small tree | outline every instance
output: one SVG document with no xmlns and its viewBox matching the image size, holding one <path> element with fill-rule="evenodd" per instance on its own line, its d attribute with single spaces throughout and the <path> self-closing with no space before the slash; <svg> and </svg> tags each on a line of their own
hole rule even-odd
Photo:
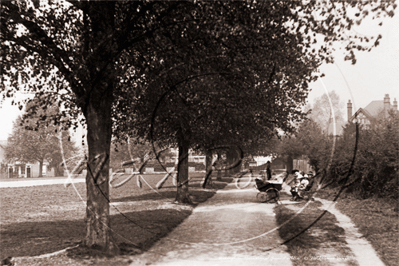
<svg viewBox="0 0 399 266">
<path fill-rule="evenodd" d="M 49 166 L 55 169 L 56 174 L 63 175 L 61 163 L 62 163 L 62 158 L 60 146 L 59 134 L 55 132 L 56 128 L 54 127 L 40 127 L 34 129 L 24 124 L 22 119 L 18 118 L 14 123 L 13 131 L 9 138 L 5 151 L 5 156 L 8 161 L 18 161 L 26 163 L 31 162 L 39 162 L 39 177 L 43 177 L 42 170 L 44 161 L 49 162 Z M 73 143 L 68 140 L 69 138 L 68 134 L 64 131 L 62 139 L 62 142 L 64 146 L 65 155 L 67 156 L 77 150 Z"/>
<path fill-rule="evenodd" d="M 42 177 L 42 172 L 43 164 L 45 160 L 49 163 L 50 168 L 54 168 L 56 176 L 63 176 L 63 157 L 68 158 L 74 155 L 78 150 L 73 142 L 68 131 L 64 131 L 53 123 L 50 117 L 58 114 L 59 110 L 58 106 L 54 105 L 49 106 L 46 110 L 40 109 L 36 104 L 38 99 L 35 98 L 27 103 L 25 117 L 30 112 L 29 119 L 23 119 L 23 117 L 18 117 L 14 123 L 12 133 L 8 139 L 5 155 L 9 161 L 32 162 L 39 162 L 39 177 Z"/>
<path fill-rule="evenodd" d="M 324 135 L 319 125 L 311 119 L 306 119 L 300 124 L 296 133 L 290 136 L 283 137 L 281 141 L 280 145 L 277 146 L 277 154 L 284 155 L 292 159 L 303 155 L 307 157 L 310 164 L 316 172 L 320 172 L 320 170 L 325 169 L 328 165 L 328 158 L 331 158 L 332 141 L 328 137 Z"/>
<path fill-rule="evenodd" d="M 63 176 L 65 167 L 63 164 L 65 160 L 75 157 L 78 153 L 82 152 L 77 148 L 68 131 L 62 131 L 57 133 L 56 134 L 57 140 L 54 140 L 59 143 L 54 143 L 54 148 L 51 154 L 48 159 L 47 159 L 49 163 L 49 167 L 54 169 L 56 176 Z M 60 145 L 62 145 L 62 150 L 60 146 Z M 79 159 L 77 157 L 75 161 Z"/>
<path fill-rule="evenodd" d="M 343 112 L 342 109 L 343 105 L 340 99 L 338 94 L 334 91 L 324 94 L 315 100 L 312 107 L 310 115 L 309 115 L 312 120 L 319 124 L 320 127 L 325 134 L 333 134 L 332 129 L 331 131 L 330 127 L 334 121 L 337 127 L 339 127 L 344 124 Z M 338 128 L 338 133 L 342 129 Z"/>
</svg>

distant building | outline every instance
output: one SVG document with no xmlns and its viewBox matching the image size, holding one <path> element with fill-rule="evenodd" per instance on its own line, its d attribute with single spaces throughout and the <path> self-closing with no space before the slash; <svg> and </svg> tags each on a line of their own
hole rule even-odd
<svg viewBox="0 0 399 266">
<path fill-rule="evenodd" d="M 188 161 L 190 162 L 201 163 L 205 164 L 206 160 L 206 156 L 204 155 L 202 155 L 197 152 L 195 152 L 191 150 L 189 150 L 189 154 Z M 178 148 L 170 148 L 169 152 L 170 150 L 169 157 L 168 155 L 166 159 L 165 157 L 165 162 L 176 162 L 177 165 L 178 159 Z"/>
<path fill-rule="evenodd" d="M 256 166 L 264 165 L 265 164 L 269 161 L 272 161 L 272 156 L 254 156 L 253 158 L 256 162 L 257 165 Z"/>
<path fill-rule="evenodd" d="M 7 166 L 5 162 L 5 146 L 7 143 L 7 141 L 5 140 L 0 140 L 0 177 L 5 177 L 7 174 Z"/>
<path fill-rule="evenodd" d="M 168 148 L 170 149 L 163 154 L 167 154 L 166 155 L 157 159 L 152 159 L 146 162 L 145 166 L 141 169 L 145 174 L 162 173 L 176 171 L 178 162 L 178 148 Z M 188 160 L 189 172 L 201 172 L 205 171 L 205 164 L 206 156 L 202 155 L 190 150 Z M 125 173 L 132 173 L 139 170 L 137 167 L 141 165 L 140 158 L 135 158 L 135 163 L 132 161 L 123 162 L 122 167 Z"/>
<path fill-rule="evenodd" d="M 26 163 L 17 161 L 6 161 L 5 156 L 5 148 L 7 144 L 7 140 L 1 140 L 0 143 L 0 173 L 6 177 L 11 178 L 24 178 L 39 177 L 39 170 L 40 164 L 37 162 L 30 162 Z M 54 176 L 54 169 L 50 169 L 47 161 L 43 161 L 42 176 Z"/>
<path fill-rule="evenodd" d="M 7 177 L 10 178 L 34 178 L 39 177 L 39 174 L 40 166 L 39 162 L 32 162 L 26 163 L 15 161 L 15 162 L 7 164 Z M 54 177 L 54 169 L 50 169 L 49 167 L 49 163 L 46 161 L 44 161 L 42 167 L 42 176 L 45 177 L 45 176 L 50 177 Z"/>
<path fill-rule="evenodd" d="M 389 94 L 385 94 L 384 100 L 376 100 L 371 102 L 364 108 L 360 108 L 352 115 L 352 104 L 350 100 L 348 101 L 347 106 L 347 110 L 348 122 L 353 123 L 356 121 L 363 126 L 368 127 L 374 122 L 381 118 L 385 117 L 388 113 L 389 110 L 393 110 L 397 111 L 398 106 L 395 98 L 391 106 Z"/>
</svg>

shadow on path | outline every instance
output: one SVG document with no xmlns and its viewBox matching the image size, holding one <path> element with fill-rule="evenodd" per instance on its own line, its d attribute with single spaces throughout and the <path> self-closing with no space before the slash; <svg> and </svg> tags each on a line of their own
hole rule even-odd
<svg viewBox="0 0 399 266">
<path fill-rule="evenodd" d="M 277 231 L 275 218 L 273 209 L 276 204 L 265 204 L 256 202 L 257 191 L 253 189 L 248 189 L 237 192 L 234 184 L 229 184 L 207 201 L 198 205 L 187 219 L 173 230 L 168 236 L 162 239 L 150 248 L 148 252 L 140 256 L 140 260 L 152 265 L 244 265 L 249 265 L 292 265 L 289 256 L 284 250 L 284 246 L 279 245 L 282 241 Z M 227 190 L 230 193 L 222 193 Z"/>
</svg>

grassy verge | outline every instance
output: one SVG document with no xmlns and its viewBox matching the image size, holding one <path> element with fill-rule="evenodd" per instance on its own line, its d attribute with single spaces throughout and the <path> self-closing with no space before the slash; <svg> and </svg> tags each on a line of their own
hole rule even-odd
<svg viewBox="0 0 399 266">
<path fill-rule="evenodd" d="M 312 224 L 315 220 L 319 218 L 323 211 L 318 208 L 322 204 L 319 202 L 311 202 L 303 211 L 299 212 L 306 202 L 304 202 L 276 206 L 275 210 L 276 216 L 277 224 L 280 225 L 291 219 L 291 221 L 284 225 L 279 230 L 279 234 L 283 241 L 288 241 L 285 245 L 287 246 L 287 250 L 291 256 L 293 265 L 324 265 L 341 260 L 345 260 L 346 265 L 356 265 L 356 262 L 352 259 L 353 255 L 348 247 L 347 249 L 344 234 L 344 229 L 336 225 L 337 220 L 334 215 L 328 212 L 319 220 L 307 230 L 302 233 L 301 232 Z"/>
<path fill-rule="evenodd" d="M 399 229 L 398 204 L 397 200 L 380 198 L 359 199 L 353 196 L 346 194 L 341 194 L 340 198 L 337 201 L 336 208 L 349 217 L 362 234 L 371 244 L 376 251 L 383 262 L 387 265 L 398 265 L 399 257 Z M 336 190 L 326 190 L 319 194 L 319 197 L 332 200 Z"/>
<path fill-rule="evenodd" d="M 85 211 L 86 192 L 84 183 L 79 183 L 66 188 L 62 185 L 53 185 L 0 189 L 0 200 L 1 204 L 0 213 L 1 236 L 0 243 L 1 248 L 0 259 L 7 257 L 34 256 L 55 252 L 78 244 L 85 235 L 85 225 L 84 221 Z M 138 187 L 134 178 L 121 187 L 111 189 L 111 223 L 114 239 L 121 248 L 122 255 L 114 258 L 102 258 L 101 254 L 81 248 L 73 249 L 66 254 L 59 255 L 48 258 L 22 259 L 19 265 L 83 265 L 91 261 L 98 265 L 129 265 L 129 255 L 136 254 L 147 250 L 159 239 L 166 235 L 189 216 L 195 206 L 172 204 L 175 197 L 176 189 L 173 185 L 171 180 L 166 181 L 162 189 L 154 190 L 155 185 L 164 175 L 145 175 L 144 177 L 151 187 L 147 186 L 143 181 L 143 188 Z M 190 192 L 196 202 L 203 202 L 214 195 L 213 191 L 204 191 L 199 188 L 199 178 L 194 178 L 190 188 Z M 216 188 L 221 188 L 226 184 L 218 183 Z"/>
</svg>

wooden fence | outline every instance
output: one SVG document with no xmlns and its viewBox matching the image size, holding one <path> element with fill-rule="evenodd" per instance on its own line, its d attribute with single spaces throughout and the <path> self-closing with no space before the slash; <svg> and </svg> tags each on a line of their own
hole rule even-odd
<svg viewBox="0 0 399 266">
<path fill-rule="evenodd" d="M 308 172 L 312 171 L 314 172 L 312 168 L 308 163 L 307 160 L 300 160 L 294 159 L 293 162 L 293 169 L 305 172 L 306 173 L 310 173 Z"/>
</svg>

